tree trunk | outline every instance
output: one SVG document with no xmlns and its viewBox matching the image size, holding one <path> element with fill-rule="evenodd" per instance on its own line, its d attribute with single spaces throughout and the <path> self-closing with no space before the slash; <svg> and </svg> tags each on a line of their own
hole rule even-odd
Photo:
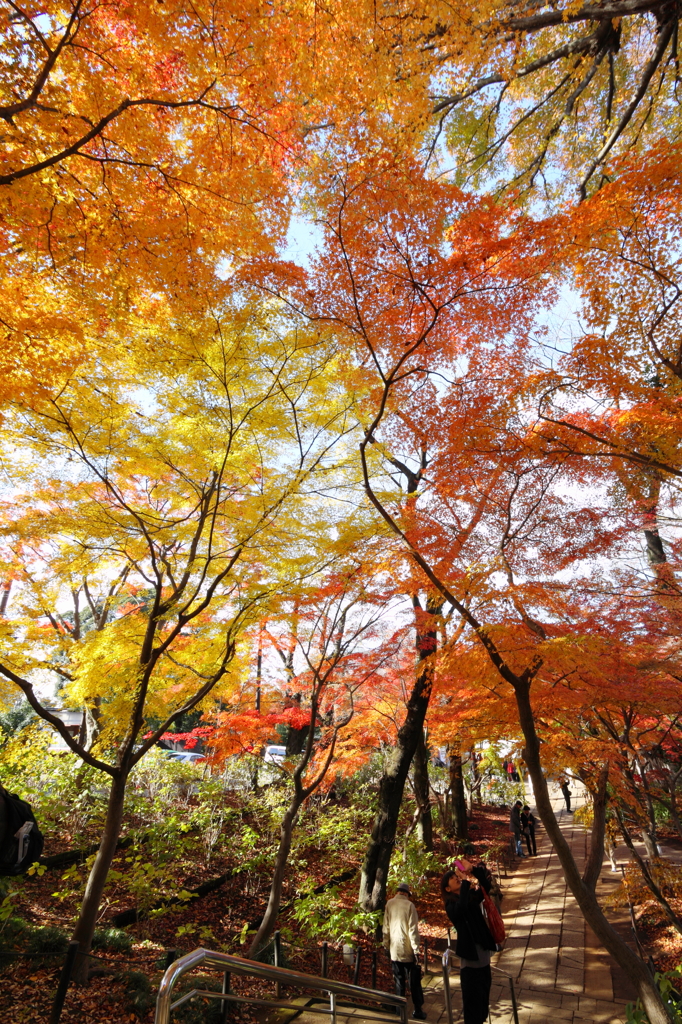
<svg viewBox="0 0 682 1024">
<path fill-rule="evenodd" d="M 387 758 L 384 772 L 379 785 L 377 808 L 368 849 L 362 867 L 359 897 L 359 902 L 365 910 L 381 909 L 385 902 L 389 866 L 395 842 L 397 825 L 407 775 L 418 744 L 423 735 L 424 722 L 433 685 L 435 654 L 437 643 L 437 625 L 435 619 L 442 609 L 442 598 L 429 596 L 424 617 L 431 617 L 433 625 L 417 620 L 417 648 L 418 654 L 415 683 L 407 705 L 406 718 L 398 734 L 397 743 Z"/>
<path fill-rule="evenodd" d="M 475 748 L 470 749 L 470 757 L 472 769 L 472 780 L 471 795 L 472 805 L 475 803 L 480 805 L 482 802 L 481 792 L 482 778 L 478 769 L 478 762 Z"/>
<path fill-rule="evenodd" d="M 649 864 L 644 860 L 636 849 L 630 833 L 626 826 L 621 814 L 617 812 L 620 830 L 625 842 L 637 863 L 643 878 L 646 884 L 663 909 L 665 914 L 678 933 L 682 935 L 682 920 L 675 912 L 655 880 Z"/>
<path fill-rule="evenodd" d="M 286 756 L 292 756 L 301 755 L 306 745 L 309 728 L 307 725 L 300 728 L 289 727 L 287 735 L 286 746 Z"/>
<path fill-rule="evenodd" d="M 575 860 L 559 826 L 552 808 L 547 785 L 540 758 L 540 742 L 536 730 L 530 696 L 530 686 L 519 680 L 514 687 L 519 719 L 525 741 L 525 756 L 532 782 L 539 815 L 561 864 L 567 884 L 578 904 L 585 919 L 601 942 L 636 985 L 639 997 L 648 1016 L 650 1024 L 673 1024 L 662 1001 L 649 969 L 607 921 L 594 894 L 581 879 Z"/>
<path fill-rule="evenodd" d="M 608 764 L 602 768 L 599 776 L 596 791 L 593 795 L 593 823 L 590 844 L 590 848 L 583 875 L 583 883 L 594 894 L 603 864 L 606 820 L 607 788 L 609 769 Z"/>
<path fill-rule="evenodd" d="M 647 856 L 651 861 L 659 858 L 660 854 L 656 840 L 650 829 L 643 827 L 641 831 L 643 843 L 645 847 Z"/>
<path fill-rule="evenodd" d="M 460 743 L 457 741 L 448 747 L 451 798 L 452 804 L 452 829 L 456 837 L 463 840 L 468 839 L 468 822 Z"/>
<path fill-rule="evenodd" d="M 88 980 L 89 959 L 87 955 L 90 951 L 98 913 L 104 889 L 120 835 L 123 813 L 127 779 L 127 773 L 112 780 L 101 842 L 87 882 L 78 920 L 73 933 L 73 940 L 80 944 L 72 975 L 74 981 L 83 985 Z"/>
<path fill-rule="evenodd" d="M 296 818 L 303 800 L 299 795 L 295 794 L 283 819 L 280 828 L 280 841 L 275 861 L 269 898 L 266 910 L 255 937 L 249 949 L 248 958 L 253 959 L 264 946 L 274 930 L 279 912 L 285 871 L 291 849 L 293 830 Z"/>
<path fill-rule="evenodd" d="M 433 826 L 430 799 L 430 790 L 428 766 L 428 753 L 423 735 L 414 752 L 413 764 L 414 792 L 419 814 L 417 824 L 418 833 L 423 849 L 427 851 L 433 851 Z"/>
</svg>

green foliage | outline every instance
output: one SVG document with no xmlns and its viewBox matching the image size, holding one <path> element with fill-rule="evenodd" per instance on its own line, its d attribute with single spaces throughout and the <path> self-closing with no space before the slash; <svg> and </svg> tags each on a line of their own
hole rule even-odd
<svg viewBox="0 0 682 1024">
<path fill-rule="evenodd" d="M 402 847 L 391 860 L 388 882 L 389 891 L 391 886 L 403 882 L 408 882 L 414 895 L 418 896 L 428 888 L 428 872 L 441 872 L 442 864 L 440 860 L 433 852 L 425 851 L 416 833 L 412 832 L 407 838 Z"/>
<path fill-rule="evenodd" d="M 682 965 L 678 965 L 674 970 L 663 973 L 656 972 L 654 978 L 664 1004 L 670 1016 L 672 1024 L 682 1024 Z M 649 1024 L 649 1018 L 638 999 L 635 1004 L 629 1003 L 626 1008 L 626 1024 Z"/>
<path fill-rule="evenodd" d="M 519 799 L 525 802 L 526 796 L 523 781 L 516 782 L 510 781 L 509 777 L 503 768 L 503 763 L 498 744 L 491 743 L 483 752 L 482 758 L 478 765 L 478 772 L 482 778 L 481 793 L 485 802 L 500 805 L 512 806 L 515 801 Z"/>
<path fill-rule="evenodd" d="M 290 914 L 298 923 L 306 935 L 311 938 L 339 942 L 346 942 L 353 939 L 358 931 L 373 932 L 381 922 L 382 911 L 366 911 L 357 904 L 347 908 L 340 900 L 338 887 L 331 887 L 322 893 L 310 895 L 297 900 Z"/>
<path fill-rule="evenodd" d="M 112 927 L 104 929 L 97 929 L 93 935 L 92 949 L 104 949 L 118 953 L 124 953 L 131 950 L 133 943 L 133 938 L 126 932 L 116 928 Z"/>
<path fill-rule="evenodd" d="M 49 926 L 30 929 L 25 948 L 26 953 L 32 955 L 34 964 L 44 966 L 56 966 L 60 955 L 63 956 L 67 951 L 69 940 L 67 934 L 60 929 Z"/>
<path fill-rule="evenodd" d="M 18 948 L 21 944 L 30 927 L 24 920 L 16 916 L 9 916 L 0 921 L 0 950 L 10 951 Z M 11 958 L 7 958 L 5 965 L 0 959 L 0 967 L 11 965 Z"/>
<path fill-rule="evenodd" d="M 142 1016 L 154 1006 L 156 994 L 147 975 L 138 971 L 128 971 L 122 975 L 125 985 L 124 990 L 126 1011 Z"/>
<path fill-rule="evenodd" d="M 7 789 L 16 792 L 30 803 L 48 844 L 52 841 L 67 841 L 75 847 L 86 845 L 99 837 L 106 809 L 108 789 L 99 772 L 85 765 L 73 754 L 63 751 L 58 752 L 50 749 L 51 731 L 33 721 L 18 735 L 13 736 L 0 750 L 0 781 Z"/>
<path fill-rule="evenodd" d="M 25 700 L 21 700 L 12 705 L 7 711 L 0 713 L 0 749 L 13 737 L 18 735 L 35 717 L 34 713 L 30 706 Z"/>
</svg>

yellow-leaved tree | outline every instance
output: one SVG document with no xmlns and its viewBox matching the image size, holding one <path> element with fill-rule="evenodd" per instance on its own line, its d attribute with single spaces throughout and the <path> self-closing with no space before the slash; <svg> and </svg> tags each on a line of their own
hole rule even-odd
<svg viewBox="0 0 682 1024">
<path fill-rule="evenodd" d="M 77 976 L 83 980 L 100 900 L 120 832 L 126 786 L 132 768 L 180 716 L 201 705 L 217 687 L 228 695 L 238 656 L 240 634 L 280 591 L 291 592 L 328 556 L 329 520 L 311 509 L 310 497 L 330 469 L 331 450 L 344 434 L 347 410 L 335 383 L 338 354 L 325 336 L 289 331 L 275 310 L 246 303 L 240 308 L 226 309 L 199 347 L 199 330 L 175 333 L 175 361 L 141 381 L 122 373 L 100 380 L 93 395 L 90 381 L 74 377 L 64 389 L 8 416 L 4 459 L 13 487 L 3 506 L 2 543 L 16 582 L 5 618 L 0 621 L 0 675 L 12 692 L 21 691 L 38 715 L 58 731 L 70 750 L 110 779 L 109 799 L 100 847 L 90 874 L 74 936 L 81 946 Z M 89 725 L 76 740 L 50 708 L 44 680 L 61 680 L 66 704 L 85 708 Z"/>
</svg>

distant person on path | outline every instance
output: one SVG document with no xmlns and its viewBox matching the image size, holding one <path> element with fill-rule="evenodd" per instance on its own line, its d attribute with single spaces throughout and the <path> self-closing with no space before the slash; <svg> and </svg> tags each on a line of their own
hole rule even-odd
<svg viewBox="0 0 682 1024">
<path fill-rule="evenodd" d="M 566 802 L 566 811 L 571 814 L 571 791 L 568 784 L 568 781 L 564 778 L 561 783 L 560 787 Z"/>
<path fill-rule="evenodd" d="M 525 839 L 529 855 L 537 856 L 537 851 L 535 833 L 535 824 L 536 820 L 528 805 L 524 805 L 520 815 L 523 834 Z"/>
<path fill-rule="evenodd" d="M 525 854 L 523 853 L 521 837 L 522 837 L 522 827 L 521 816 L 522 802 L 517 800 L 511 810 L 510 815 L 510 822 L 509 829 L 513 837 L 516 855 L 523 857 Z"/>
<path fill-rule="evenodd" d="M 397 887 L 396 896 L 387 902 L 383 922 L 383 944 L 388 949 L 392 967 L 396 992 L 400 996 L 406 996 L 406 982 L 409 978 L 409 987 L 414 1007 L 413 1018 L 425 1021 L 426 1015 L 423 1009 L 424 999 L 421 982 L 421 968 L 417 960 L 419 949 L 418 917 L 415 905 L 409 900 L 410 888 L 406 883 L 402 883 Z"/>
<path fill-rule="evenodd" d="M 483 866 L 475 867 L 468 861 L 462 860 L 454 871 L 447 871 L 442 878 L 441 887 L 446 912 L 457 933 L 455 952 L 460 959 L 460 978 L 463 1008 L 464 1024 L 484 1024 L 488 1017 L 491 980 L 490 954 L 497 949 L 482 912 L 483 890 L 488 891 L 488 883 Z"/>
</svg>

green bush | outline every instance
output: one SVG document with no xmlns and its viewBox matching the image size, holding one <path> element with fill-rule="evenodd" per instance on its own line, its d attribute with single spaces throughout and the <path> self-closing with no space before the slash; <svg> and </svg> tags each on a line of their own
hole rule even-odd
<svg viewBox="0 0 682 1024">
<path fill-rule="evenodd" d="M 65 956 L 69 943 L 69 938 L 66 933 L 56 927 L 46 926 L 31 929 L 26 943 L 25 952 L 32 955 L 34 964 L 44 966 L 61 966 L 60 957 Z"/>
<path fill-rule="evenodd" d="M 6 951 L 13 950 L 20 944 L 29 928 L 28 923 L 16 916 L 11 916 L 5 920 L 0 929 L 0 950 Z M 2 958 L 8 962 L 11 962 L 11 958 Z M 2 966 L 2 961 L 0 961 L 0 966 Z"/>
<path fill-rule="evenodd" d="M 111 927 L 106 929 L 99 929 L 95 931 L 92 944 L 92 949 L 103 949 L 119 953 L 129 952 L 133 944 L 133 938 L 126 932 L 116 928 Z"/>
<path fill-rule="evenodd" d="M 125 983 L 124 993 L 126 1010 L 141 1016 L 154 1006 L 156 994 L 147 975 L 139 971 L 128 971 L 120 976 Z"/>
<path fill-rule="evenodd" d="M 173 1018 L 174 1024 L 220 1024 L 222 1018 L 221 1011 L 222 1004 L 220 1000 L 201 997 L 195 997 L 173 1012 Z M 222 992 L 222 983 L 214 978 L 194 976 L 186 979 L 178 994 L 183 994 L 193 988 L 217 992 Z"/>
</svg>

